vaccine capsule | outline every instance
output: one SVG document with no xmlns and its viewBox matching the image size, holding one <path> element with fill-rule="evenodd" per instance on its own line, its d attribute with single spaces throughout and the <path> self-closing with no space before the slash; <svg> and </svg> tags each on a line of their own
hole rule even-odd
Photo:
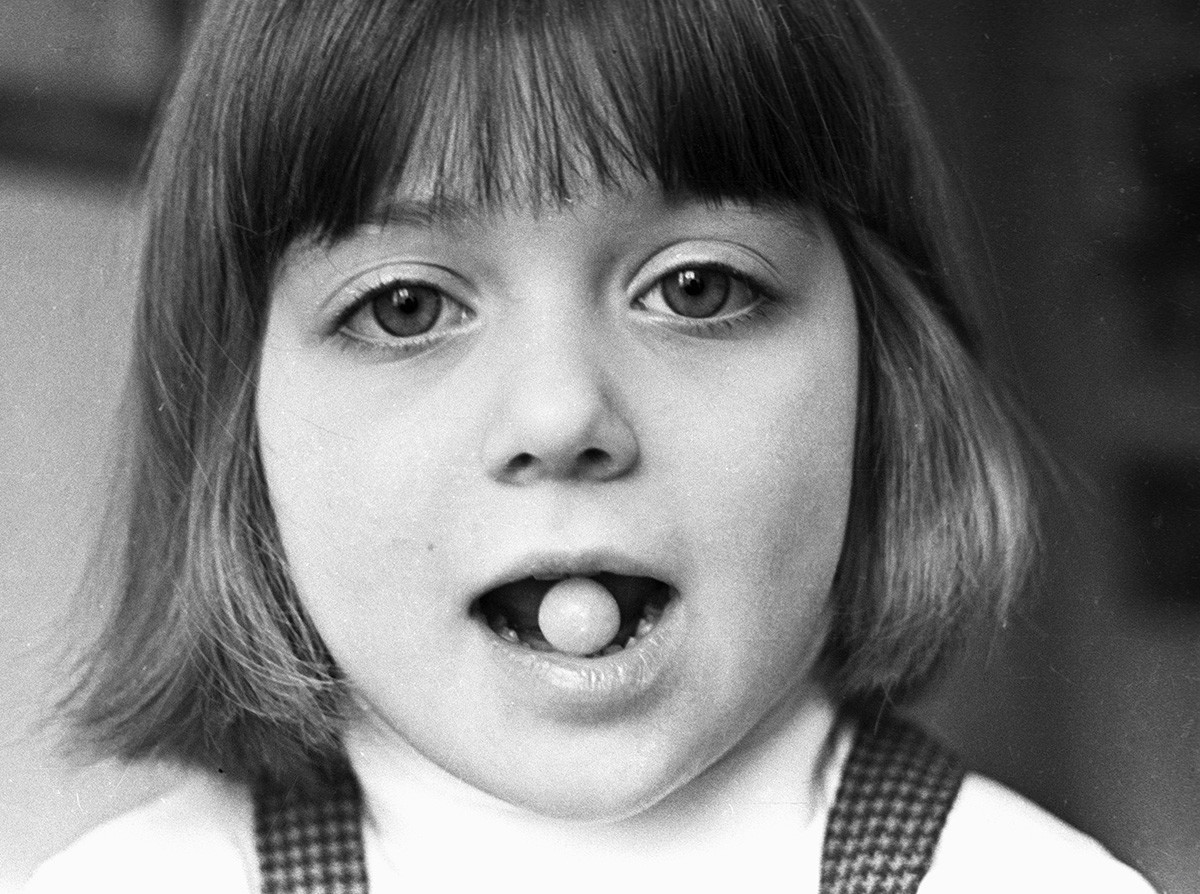
<svg viewBox="0 0 1200 894">
<path fill-rule="evenodd" d="M 604 586 L 588 578 L 574 577 L 559 582 L 546 593 L 539 608 L 538 621 L 542 634 L 548 643 L 558 651 L 577 656 L 589 655 L 599 651 L 612 642 L 620 627 L 620 610 L 617 601 Z"/>
</svg>

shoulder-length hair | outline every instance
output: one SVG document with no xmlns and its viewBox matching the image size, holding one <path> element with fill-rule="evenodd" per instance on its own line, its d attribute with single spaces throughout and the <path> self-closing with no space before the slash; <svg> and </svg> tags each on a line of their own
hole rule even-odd
<svg viewBox="0 0 1200 894">
<path fill-rule="evenodd" d="M 858 432 L 847 535 L 831 598 L 832 627 L 820 667 L 836 699 L 907 698 L 932 677 L 970 620 L 1007 604 L 1021 580 L 1029 544 L 1028 485 L 1010 414 L 981 371 L 940 171 L 912 94 L 857 0 L 211 0 L 157 137 L 148 176 L 148 222 L 129 396 L 132 422 L 121 526 L 104 534 L 119 554 L 118 588 L 104 633 L 84 659 L 71 703 L 95 741 L 127 758 L 165 757 L 247 778 L 263 774 L 310 783 L 337 759 L 348 697 L 337 670 L 290 582 L 259 460 L 254 417 L 255 380 L 273 273 L 285 249 L 299 238 L 333 239 L 349 231 L 403 183 L 422 183 L 441 201 L 488 207 L 510 202 L 563 203 L 588 185 L 617 187 L 638 176 L 704 199 L 793 203 L 817 209 L 828 218 L 852 276 L 862 337 Z"/>
</svg>

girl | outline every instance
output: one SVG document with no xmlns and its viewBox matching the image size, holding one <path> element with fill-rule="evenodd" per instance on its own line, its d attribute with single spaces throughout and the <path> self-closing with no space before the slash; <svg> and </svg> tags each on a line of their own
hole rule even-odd
<svg viewBox="0 0 1200 894">
<path fill-rule="evenodd" d="M 211 3 L 156 144 L 132 387 L 134 413 L 118 593 L 106 633 L 84 664 L 73 702 L 85 730 L 123 757 L 173 759 L 193 771 L 179 790 L 94 832 L 42 868 L 30 890 L 212 891 L 515 890 L 554 884 L 582 890 L 751 887 L 807 891 L 1148 890 L 1101 848 L 990 781 L 964 774 L 950 754 L 882 709 L 922 690 L 971 620 L 1003 608 L 1019 585 L 1028 550 L 1028 485 L 1010 418 L 980 372 L 936 165 L 910 96 L 866 14 L 850 0 L 228 0 Z"/>
</svg>

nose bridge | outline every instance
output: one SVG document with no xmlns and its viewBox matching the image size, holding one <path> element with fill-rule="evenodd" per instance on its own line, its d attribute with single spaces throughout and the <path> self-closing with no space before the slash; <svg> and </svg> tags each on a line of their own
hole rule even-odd
<svg viewBox="0 0 1200 894">
<path fill-rule="evenodd" d="M 514 360 L 512 376 L 515 381 L 524 381 L 528 396 L 533 397 L 538 390 L 549 389 L 549 398 L 556 390 L 566 396 L 576 390 L 575 401 L 583 409 L 582 399 L 587 396 L 596 397 L 608 387 L 606 371 L 603 367 L 599 345 L 603 338 L 596 325 L 594 309 L 589 301 L 538 301 L 534 298 L 525 317 L 522 349 Z"/>
<path fill-rule="evenodd" d="M 496 383 L 494 407 L 484 446 L 485 463 L 492 476 L 514 484 L 549 479 L 580 478 L 602 480 L 624 474 L 637 460 L 636 436 L 623 409 L 601 322 L 603 315 L 585 292 L 564 293 L 563 289 L 580 289 L 579 284 L 547 281 L 540 288 L 528 290 L 514 313 L 512 337 L 507 340 L 507 360 Z"/>
</svg>

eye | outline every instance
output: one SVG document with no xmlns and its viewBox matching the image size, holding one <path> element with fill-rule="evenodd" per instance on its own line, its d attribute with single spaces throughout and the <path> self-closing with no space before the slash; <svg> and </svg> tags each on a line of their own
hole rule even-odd
<svg viewBox="0 0 1200 894">
<path fill-rule="evenodd" d="M 730 271 L 710 266 L 692 266 L 678 269 L 660 278 L 637 302 L 645 309 L 663 315 L 699 320 L 736 315 L 755 306 L 761 299 L 760 293 L 744 278 Z"/>
<path fill-rule="evenodd" d="M 439 334 L 461 325 L 470 319 L 471 313 L 465 306 L 451 298 L 441 288 L 423 283 L 399 280 L 384 283 L 369 289 L 349 308 L 340 324 L 340 330 L 347 335 L 360 341 L 375 343 L 409 342 L 422 344 L 437 338 Z"/>
</svg>

